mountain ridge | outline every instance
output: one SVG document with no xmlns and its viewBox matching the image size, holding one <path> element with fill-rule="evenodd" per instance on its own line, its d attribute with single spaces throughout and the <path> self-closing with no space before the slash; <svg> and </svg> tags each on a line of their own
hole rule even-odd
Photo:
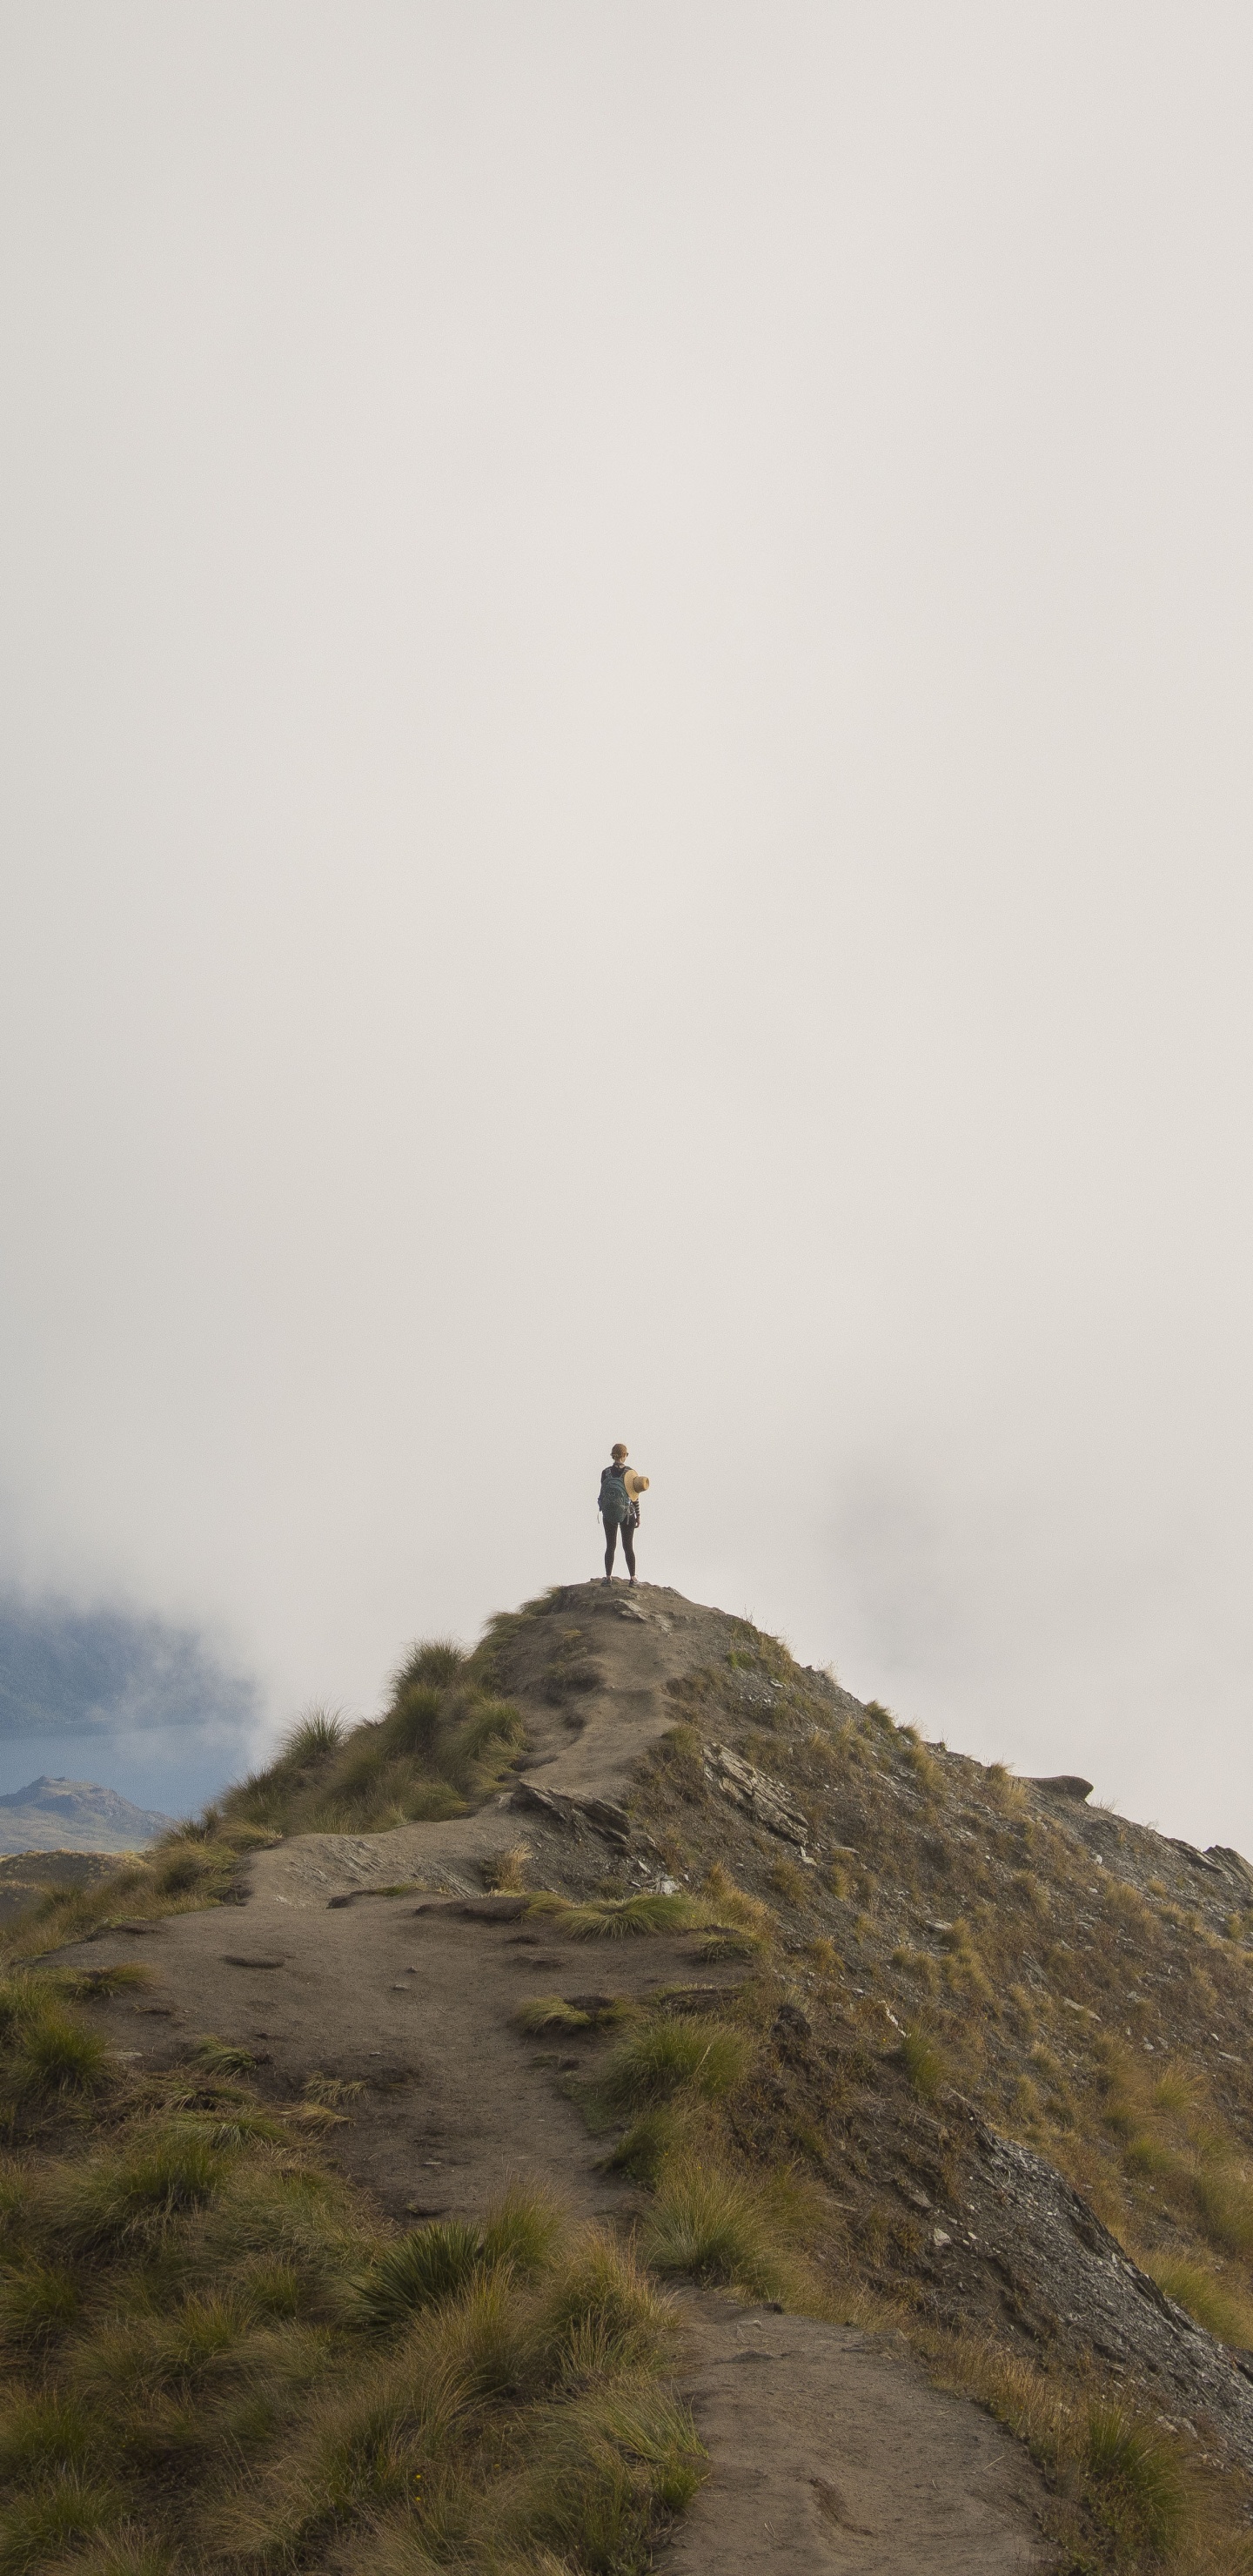
<svg viewBox="0 0 1253 2576">
<path fill-rule="evenodd" d="M 0 1795 L 0 1854 L 6 1856 L 57 1850 L 118 1853 L 141 1849 L 173 1829 L 175 1820 L 159 1811 L 144 1810 L 103 1784 L 42 1774 L 16 1791 Z"/>
<path fill-rule="evenodd" d="M 335 2106 L 337 2165 L 396 2228 L 481 2229 L 515 2177 L 558 2192 L 573 2220 L 632 2244 L 663 2278 L 752 2302 L 684 2379 L 713 2467 L 675 2540 L 674 2566 L 714 2576 L 735 2533 L 745 2569 L 844 2569 L 840 2496 L 856 2498 L 859 2567 L 974 2569 L 1253 2571 L 1253 2091 L 1247 2062 L 1253 1950 L 1253 1867 L 1091 1807 L 1075 1774 L 1033 1783 L 922 1738 L 747 1623 L 658 1586 L 564 1585 L 494 1622 L 473 1655 L 436 1643 L 409 1656 L 383 1718 L 349 1729 L 311 1717 L 271 1763 L 125 1873 L 126 1919 L 108 1890 L 44 1912 L 25 1938 L 80 1994 L 141 2085 L 179 2084 L 211 2044 L 282 2117 L 303 2101 Z M 988 2407 L 1032 2455 L 983 2558 L 946 2552 L 942 2530 L 977 2491 L 955 2467 L 932 2510 L 920 2483 L 926 2389 L 937 2384 Z M 752 2413 L 728 2401 L 767 2293 L 824 2327 L 795 2341 L 788 2405 Z M 855 2430 L 872 2360 L 890 2401 L 902 2475 Z M 788 2545 L 740 2536 L 735 2515 L 758 2493 Z M 777 2470 L 788 2409 L 807 2429 Z M 137 2003 L 119 1981 L 142 1974 L 156 1992 Z"/>
</svg>

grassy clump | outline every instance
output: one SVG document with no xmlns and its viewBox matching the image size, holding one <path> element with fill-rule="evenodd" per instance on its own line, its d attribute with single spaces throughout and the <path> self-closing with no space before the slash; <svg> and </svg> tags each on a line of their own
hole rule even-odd
<svg viewBox="0 0 1253 2576">
<path fill-rule="evenodd" d="M 1253 2183 L 1246 2168 L 1234 2155 L 1220 2149 L 1207 2155 L 1203 2149 L 1192 2181 L 1195 2201 L 1206 2240 L 1219 2251 L 1248 2258 L 1253 2255 Z"/>
<path fill-rule="evenodd" d="M 196 2045 L 194 2052 L 196 2062 L 214 2076 L 225 2077 L 249 2073 L 255 2068 L 254 2054 L 242 2045 L 224 2042 L 213 2035 L 206 2035 Z"/>
<path fill-rule="evenodd" d="M 576 1903 L 549 1891 L 537 1896 L 527 1910 L 528 1918 L 544 1918 L 549 1929 L 570 1939 L 622 1938 L 666 1934 L 701 1928 L 712 1919 L 712 1909 L 706 1901 L 683 1894 L 642 1893 L 623 1899 L 605 1899 Z"/>
<path fill-rule="evenodd" d="M 537 2034 L 553 2030 L 560 2030 L 572 2033 L 590 2028 L 593 2023 L 593 2014 L 568 2002 L 562 1997 L 556 1995 L 530 1999 L 518 2008 L 514 2017 L 520 2028 L 530 2033 Z"/>
<path fill-rule="evenodd" d="M 521 1842 L 490 1856 L 480 1864 L 480 1873 L 484 1887 L 488 1892 L 519 1893 L 525 1889 L 527 1865 L 531 1856 L 529 1845 Z"/>
<path fill-rule="evenodd" d="M 787 2238 L 795 2229 L 795 2213 L 778 2179 L 756 2182 L 716 2162 L 680 2152 L 662 2159 L 654 2198 L 640 2240 L 648 2262 L 663 2276 L 687 2275 L 699 2281 L 730 2285 L 752 2298 L 783 2297 L 796 2290 L 795 2271 L 787 2256 Z"/>
<path fill-rule="evenodd" d="M 484 2225 L 456 2220 L 431 2224 L 413 2230 L 385 2250 L 359 2287 L 362 2311 L 373 2326 L 385 2330 L 408 2324 L 418 2310 L 448 2303 L 503 2269 L 520 2278 L 530 2278 L 545 2267 L 560 2226 L 555 2206 L 544 2196 L 514 2187 Z"/>
<path fill-rule="evenodd" d="M 170 1915 L 230 1901 L 236 1896 L 240 1862 L 251 1851 L 280 1839 L 273 1831 L 257 1829 L 243 1817 L 228 1818 L 212 1807 L 201 1820 L 180 1825 L 143 1856 L 94 1886 L 50 1888 L 0 1929 L 0 1954 L 12 1968 L 43 1959 L 63 1947 L 96 1936 L 120 1922 L 154 1922 Z M 153 1982 L 149 1972 L 137 1962 L 99 1970 L 56 1970 L 45 1981 L 69 2001 L 94 2001 Z"/>
<path fill-rule="evenodd" d="M 88 2098 L 108 2083 L 113 2060 L 104 2040 L 67 2009 L 52 1981 L 18 1973 L 0 1982 L 0 2090 L 11 2103 L 54 2105 Z"/>
<path fill-rule="evenodd" d="M 604 1897 L 577 1903 L 551 1890 L 538 1893 L 527 1908 L 528 1918 L 542 1919 L 550 1931 L 571 1939 L 611 1939 L 696 1933 L 704 1934 L 703 1956 L 724 1949 L 733 1955 L 748 1955 L 758 1948 L 770 1929 L 768 1908 L 739 1891 L 716 1865 L 699 1893 L 646 1891 L 624 1898 Z"/>
<path fill-rule="evenodd" d="M 666 2350 L 672 2329 L 670 2310 L 633 2257 L 592 2226 L 577 2238 L 545 2291 L 538 2327 L 547 2372 L 566 2382 L 587 2383 L 625 2371 L 637 2372 L 658 2360 Z"/>
<path fill-rule="evenodd" d="M 620 2171 L 651 2187 L 655 2187 L 666 2160 L 674 2150 L 683 2125 L 669 2106 L 660 2106 L 643 2113 L 633 2121 L 604 2160 L 606 2170 Z"/>
<path fill-rule="evenodd" d="M 544 2561 L 528 2557 L 528 2566 L 555 2571 L 573 2566 L 598 2571 L 641 2570 L 653 2564 L 649 2535 L 659 2513 L 676 2514 L 691 2501 L 706 2470 L 687 2410 L 647 2382 L 601 2391 L 551 2414 L 530 2463 L 516 2509 L 516 2536 L 526 2545 L 561 2553 Z"/>
<path fill-rule="evenodd" d="M 900 2061 L 912 2087 L 925 2101 L 934 2099 L 949 2079 L 949 2069 L 947 2057 L 933 2035 L 923 2024 L 913 2024 L 904 2031 L 898 2051 Z"/>
<path fill-rule="evenodd" d="M 1147 2071 L 1131 2052 L 1111 2043 L 1103 2053 L 1103 2125 L 1117 2142 L 1132 2213 L 1122 2232 L 1137 2242 L 1137 2258 L 1202 2324 L 1223 2315 L 1210 2329 L 1227 2340 L 1245 2345 L 1253 2315 L 1253 2180 L 1237 2140 L 1213 2104 L 1206 2078 L 1198 2068 L 1180 2059 Z M 1233 2278 L 1219 2281 L 1212 2266 L 1214 2256 L 1233 2268 Z M 1166 2275 L 1173 2266 L 1182 2286 L 1173 2290 Z M 1169 2226 L 1169 2240 L 1160 2241 L 1164 2220 Z"/>
<path fill-rule="evenodd" d="M 463 2221 L 451 2221 L 417 2228 L 383 2254 L 361 2285 L 361 2304 L 369 2323 L 382 2329 L 407 2324 L 420 2308 L 437 2306 L 461 2295 L 484 2270 L 482 2236 L 478 2228 Z"/>
<path fill-rule="evenodd" d="M 616 2047 L 599 2076 L 605 2099 L 621 2110 L 639 2110 L 670 2100 L 681 2088 L 707 2100 L 721 2099 L 741 2081 L 754 2052 L 748 2034 L 708 2016 L 650 2019 L 631 2032 Z"/>
<path fill-rule="evenodd" d="M 487 2269 L 481 2259 L 444 2295 L 389 2331 L 390 2351 L 358 2361 L 349 2388 L 325 2387 L 253 2490 L 227 2504 L 220 2530 L 225 2547 L 262 2564 L 281 2564 L 337 2540 L 336 2565 L 411 2569 L 437 2561 L 496 2566 L 560 2535 L 572 2569 L 643 2569 L 659 2516 L 677 2510 L 698 2484 L 703 2462 L 688 2416 L 658 2389 L 653 2374 L 668 2345 L 669 2312 L 627 2255 L 591 2228 L 567 2245 L 531 2243 L 521 2264 L 512 2254 Z M 516 2248 L 519 2209 L 502 2224 Z"/>
<path fill-rule="evenodd" d="M 1113 2400 L 1089 2404 L 1081 2435 L 1081 2460 L 1098 2513 L 1115 2540 L 1142 2565 L 1146 2551 L 1160 2559 L 1182 2536 L 1190 2516 L 1192 2483 L 1177 2441 L 1129 2407 Z"/>
</svg>

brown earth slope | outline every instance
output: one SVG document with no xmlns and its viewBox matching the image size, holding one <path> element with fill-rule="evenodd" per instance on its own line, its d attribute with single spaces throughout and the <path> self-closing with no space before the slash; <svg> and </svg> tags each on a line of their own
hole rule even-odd
<svg viewBox="0 0 1253 2576">
<path fill-rule="evenodd" d="M 291 2100 L 315 2077 L 366 2087 L 336 2139 L 343 2164 L 393 2215 L 480 2212 L 510 2175 L 547 2180 L 574 2210 L 647 2224 L 653 2175 L 645 2149 L 609 2169 L 596 2080 L 614 2041 L 605 2006 L 723 2015 L 752 2037 L 752 2068 L 696 2142 L 747 2178 L 794 2178 L 810 2285 L 829 2283 L 828 2317 L 747 2319 L 707 2292 L 690 2298 L 689 2382 L 715 2467 L 669 2553 L 684 2576 L 752 2568 L 1001 2569 L 1176 2563 L 1126 2550 L 1079 2499 L 1060 2558 L 1039 2535 L 1062 2527 L 1031 2462 L 979 2409 L 930 2385 L 895 2336 L 834 2323 L 868 2294 L 949 2379 L 982 2390 L 1016 2423 L 1109 2401 L 1166 2427 L 1192 2460 L 1253 2471 L 1253 2365 L 1242 2349 L 1253 2302 L 1253 2198 L 1243 2165 L 1253 2119 L 1245 2062 L 1253 1875 L 1233 1852 L 1200 1853 L 919 1740 L 741 1622 L 658 1587 L 567 1586 L 494 1627 L 491 1682 L 524 1717 L 528 1744 L 505 1784 L 478 1811 L 371 1832 L 296 1833 L 245 1861 L 228 1905 L 107 1929 L 62 1956 L 91 1966 L 142 1956 L 159 1981 L 138 2005 L 122 1996 L 92 2009 L 137 2064 L 168 2062 L 206 2030 L 251 2048 L 275 2097 Z M 579 1940 L 484 1886 L 509 1874 L 574 1901 L 660 1888 L 705 1893 L 704 1919 L 641 1940 Z M 556 1994 L 588 2018 L 545 2039 L 518 2028 L 518 2005 Z M 725 1939 L 709 1923 L 730 1886 L 742 1892 Z M 1031 2404 L 1000 2403 L 1015 2370 Z"/>
</svg>

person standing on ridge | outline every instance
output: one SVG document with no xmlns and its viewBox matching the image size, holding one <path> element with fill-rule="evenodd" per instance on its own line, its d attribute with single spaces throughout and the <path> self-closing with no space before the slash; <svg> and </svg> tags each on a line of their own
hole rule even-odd
<svg viewBox="0 0 1253 2576">
<path fill-rule="evenodd" d="M 625 1443 L 613 1445 L 610 1464 L 601 1474 L 598 1506 L 605 1532 L 605 1582 L 610 1584 L 618 1536 L 620 1532 L 630 1583 L 636 1583 L 634 1533 L 640 1519 L 638 1495 L 647 1488 L 648 1480 L 626 1467 L 628 1452 Z"/>
</svg>

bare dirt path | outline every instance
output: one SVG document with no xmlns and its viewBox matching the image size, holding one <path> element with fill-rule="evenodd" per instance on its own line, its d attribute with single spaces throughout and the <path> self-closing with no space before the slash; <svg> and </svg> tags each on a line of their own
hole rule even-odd
<svg viewBox="0 0 1253 2576">
<path fill-rule="evenodd" d="M 147 1995 L 92 2007 L 117 2046 L 154 2065 L 182 2055 L 190 2039 L 209 2032 L 257 2055 L 261 2088 L 290 2101 L 316 2072 L 366 2087 L 329 2143 L 346 2168 L 394 2217 L 480 2213 L 513 2178 L 542 2182 L 577 2215 L 630 2220 L 634 2187 L 598 2169 L 602 2151 L 564 2087 L 581 2048 L 546 2046 L 518 2030 L 516 2006 L 537 1994 L 647 1996 L 662 1986 L 733 1984 L 742 1970 L 699 1964 L 683 1938 L 575 1944 L 482 1902 L 482 1863 L 524 1835 L 534 1849 L 533 1882 L 571 1851 L 560 1825 L 503 1801 L 466 1818 L 365 1836 L 304 1835 L 249 1863 L 245 1904 L 172 1917 L 142 1938 L 116 1930 L 60 1955 L 88 1966 L 140 1959 L 157 1981 Z M 1034 2525 L 1041 2492 L 1024 2454 L 971 2403 L 932 2391 L 906 2355 L 873 2338 L 692 2293 L 684 2298 L 686 2382 L 713 2465 L 711 2479 L 663 2560 L 672 2576 L 756 2576 L 756 2571 L 861 2570 L 867 2576 L 1015 2576 L 1050 2565 Z M 639 1755 L 676 1717 L 667 1681 L 728 1651 L 736 1623 L 658 1587 L 570 1588 L 511 1647 L 508 1689 L 525 1711 L 533 1745 L 526 1777 L 565 1796 L 619 1796 Z M 572 1702 L 554 1702 L 544 1680 L 574 1634 L 589 1650 L 597 1678 Z M 370 1892 L 406 1881 L 417 1889 L 393 1898 Z"/>
<path fill-rule="evenodd" d="M 642 1998 L 662 1985 L 733 1982 L 734 1970 L 694 1965 L 690 1941 L 657 1939 L 590 1945 L 560 1941 L 514 1919 L 488 1920 L 438 1902 L 416 1912 L 413 1899 L 366 1899 L 347 1908 L 285 1909 L 259 1895 L 252 1905 L 173 1917 L 141 1942 L 116 1932 L 66 1955 L 97 1966 L 138 1957 L 159 1981 L 138 2005 L 124 1995 L 95 2009 L 116 2044 L 155 2063 L 182 2053 L 189 2039 L 210 2033 L 257 2055 L 259 2088 L 290 2101 L 314 2072 L 367 2087 L 329 2143 L 344 2165 L 393 2214 L 479 2214 L 515 2179 L 550 2186 L 576 2213 L 608 2212 L 630 2202 L 630 2189 L 596 2172 L 603 2149 L 561 2087 L 562 2076 L 585 2059 L 518 2030 L 516 2008 L 532 1996 L 591 1993 Z"/>
<path fill-rule="evenodd" d="M 1056 2560 L 1036 2526 L 1045 2493 L 1024 2451 L 973 2404 L 931 2388 L 896 2337 L 874 2336 L 805 2318 L 733 2307 L 725 2299 L 693 2293 L 685 2300 L 686 2352 L 681 2382 L 715 2471 L 658 2557 L 659 2576 L 777 2576 L 780 2570 L 813 2571 L 813 2576 L 1020 2576 L 1041 2576 Z"/>
</svg>

